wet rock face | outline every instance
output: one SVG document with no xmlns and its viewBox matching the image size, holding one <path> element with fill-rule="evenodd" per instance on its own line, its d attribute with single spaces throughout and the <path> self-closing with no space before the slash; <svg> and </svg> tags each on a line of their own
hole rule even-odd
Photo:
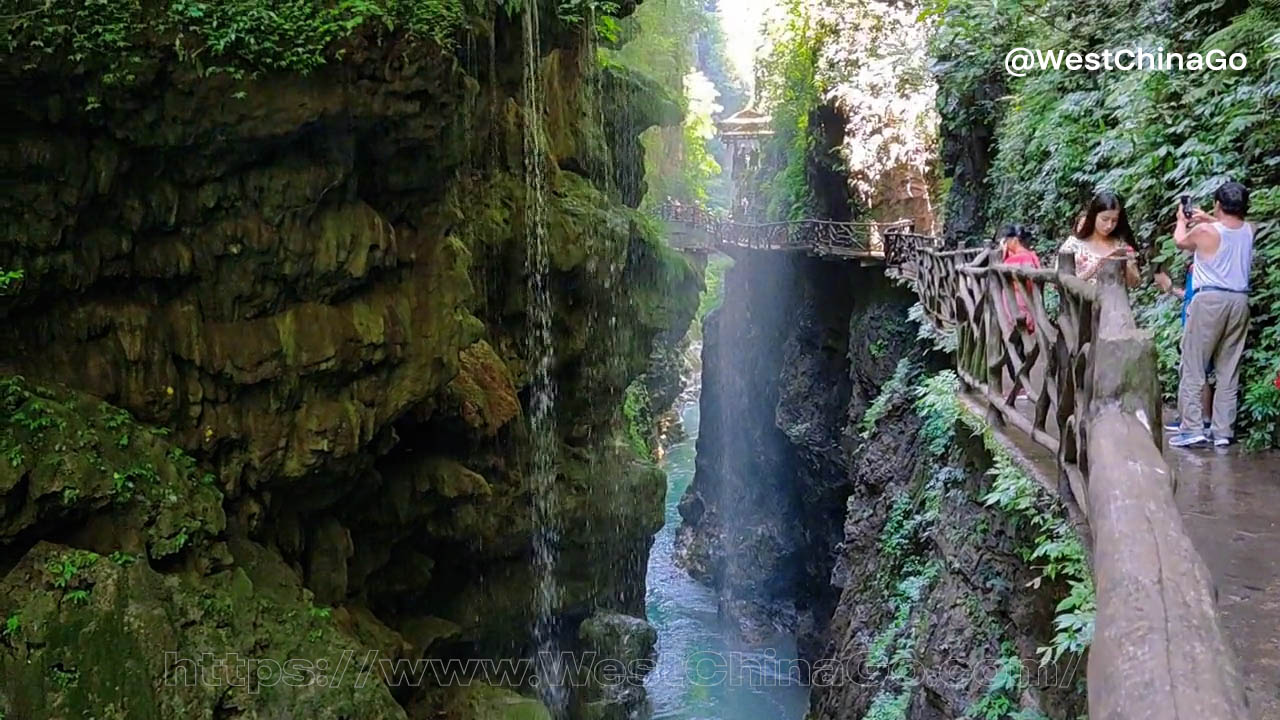
<svg viewBox="0 0 1280 720">
<path fill-rule="evenodd" d="M 885 282 L 876 269 L 768 253 L 741 257 L 727 275 L 725 302 L 704 323 L 702 406 L 705 430 L 699 436 L 696 476 L 679 507 L 683 522 L 678 534 L 679 562 L 695 577 L 720 589 L 725 603 L 751 635 L 779 623 L 799 632 L 802 652 L 809 657 L 821 650 L 822 632 L 837 598 L 829 584 L 833 548 L 840 542 L 845 500 L 851 489 L 851 424 L 892 374 L 897 361 L 913 336 L 904 328 L 908 297 Z"/>
<path fill-rule="evenodd" d="M 974 85 L 959 96 L 950 99 L 958 106 L 956 112 L 974 120 L 964 124 L 945 123 L 941 139 L 941 158 L 945 175 L 952 181 L 946 200 L 947 211 L 943 235 L 949 245 L 958 246 L 984 234 L 988 221 L 983 189 L 992 157 L 992 146 L 994 138 L 994 117 L 991 113 L 978 111 L 979 107 L 991 107 L 1005 92 L 1002 74 L 989 81 Z"/>
<path fill-rule="evenodd" d="M 653 665 L 657 631 L 647 622 L 638 618 L 614 613 L 600 613 L 581 623 L 579 636 L 583 649 L 605 682 L 593 688 L 581 698 L 581 716 L 587 720 L 631 720 L 644 708 L 645 695 L 643 688 L 644 679 Z"/>
<path fill-rule="evenodd" d="M 735 607 L 744 625 L 761 625 L 775 604 L 785 602 L 792 584 L 793 554 L 802 551 L 796 520 L 792 448 L 772 421 L 786 335 L 784 319 L 796 303 L 795 276 L 787 258 L 744 253 L 725 277 L 725 302 L 704 320 L 702 411 L 711 432 L 698 435 L 695 478 L 679 507 L 684 520 L 677 537 L 678 562 L 695 577 L 719 589 L 727 604 Z M 755 613 L 740 601 L 761 603 Z"/>
<path fill-rule="evenodd" d="M 39 397 L 66 425 L 41 437 L 0 437 L 0 444 L 30 448 L 18 462 L 0 458 L 0 571 L 10 570 L 41 538 L 104 555 L 124 551 L 153 561 L 135 589 L 183 570 L 195 593 L 213 593 L 244 560 L 212 549 L 232 540 L 269 558 L 273 570 L 261 583 L 292 587 L 281 614 L 331 607 L 345 642 L 399 656 L 521 656 L 529 644 L 532 591 L 526 413 L 529 377 L 526 254 L 529 208 L 539 201 L 548 231 L 561 522 L 562 614 L 569 631 L 597 609 L 642 615 L 647 547 L 662 518 L 663 475 L 616 443 L 622 390 L 647 367 L 655 335 L 681 336 L 696 308 L 701 279 L 691 264 L 655 245 L 625 202 L 640 198 L 636 133 L 679 112 L 639 80 L 610 69 L 602 99 L 586 76 L 597 60 L 577 47 L 581 33 L 548 34 L 543 61 L 548 157 L 546 198 L 527 195 L 522 135 L 520 28 L 497 21 L 496 63 L 457 64 L 434 49 L 362 46 L 305 78 L 273 74 L 239 85 L 174 64 L 163 82 L 142 82 L 99 110 L 85 110 L 80 88 L 54 65 L 33 71 L 0 65 L 0 86 L 30 101 L 6 119 L 0 166 L 15 181 L 0 200 L 0 219 L 10 234 L 0 248 L 0 267 L 25 270 L 19 293 L 0 297 L 0 380 L 18 374 L 54 394 Z M 508 696 L 425 697 L 399 689 L 395 699 L 407 708 L 484 708 L 513 704 Z M 72 447 L 74 470 L 63 474 L 37 462 Z M 151 600 L 157 614 L 186 612 L 173 593 Z M 75 621 L 70 607 L 46 617 L 38 632 Z M 396 717 L 372 702 L 351 717 Z M 23 597 L 0 605 L 2 614 L 44 599 Z M 8 411 L 29 401 L 0 393 Z M 603 127 L 600 118 L 627 118 L 629 126 Z M 203 629 L 213 617 L 196 613 L 190 622 Z"/>
<path fill-rule="evenodd" d="M 847 501 L 847 514 L 831 582 L 840 593 L 820 655 L 857 670 L 838 681 L 813 687 L 809 714 L 819 720 L 861 717 L 900 691 L 902 679 L 891 677 L 891 656 L 898 651 L 911 659 L 911 676 L 921 681 L 899 715 L 907 720 L 969 716 L 990 693 L 993 683 L 1011 657 L 1023 673 L 1012 693 L 1016 707 L 1035 708 L 1049 718 L 1074 718 L 1084 711 L 1084 661 L 1070 661 L 1037 671 L 1037 648 L 1052 638 L 1056 587 L 1035 581 L 1039 574 L 1023 560 L 1028 531 L 980 500 L 990 488 L 986 472 L 993 462 L 978 438 L 960 438 L 937 464 L 928 461 L 919 437 L 922 422 L 907 402 L 897 402 L 882 422 L 892 433 L 880 434 L 853 454 L 854 475 L 860 479 Z M 925 536 L 908 537 L 893 529 L 898 506 L 904 506 L 931 481 L 943 482 L 936 522 Z M 902 566 L 901 557 L 914 554 L 920 564 Z M 909 601 L 902 588 L 914 582 Z M 905 537 L 906 548 L 895 546 L 897 537 Z"/>
<path fill-rule="evenodd" d="M 109 555 L 43 542 L 33 547 L 0 583 L 6 619 L 5 641 L 0 648 L 0 673 L 5 679 L 0 699 L 8 717 L 70 719 L 91 711 L 105 717 L 191 718 L 216 716 L 233 708 L 252 708 L 263 716 L 300 713 L 313 718 L 405 718 L 405 713 L 382 682 L 308 683 L 339 667 L 344 656 L 361 656 L 365 649 L 338 630 L 330 618 L 308 603 L 303 588 L 275 554 L 250 544 L 233 544 L 236 567 L 219 569 L 203 577 L 156 572 L 143 557 L 119 553 Z"/>
</svg>

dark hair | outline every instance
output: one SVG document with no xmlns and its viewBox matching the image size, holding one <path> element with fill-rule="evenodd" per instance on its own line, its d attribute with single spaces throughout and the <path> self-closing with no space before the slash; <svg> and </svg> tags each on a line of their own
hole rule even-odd
<svg viewBox="0 0 1280 720">
<path fill-rule="evenodd" d="M 1214 194 L 1214 198 L 1221 206 L 1223 212 L 1243 219 L 1248 210 L 1249 202 L 1249 191 L 1243 184 L 1232 181 L 1228 181 L 1219 187 Z"/>
<path fill-rule="evenodd" d="M 1085 210 L 1085 219 L 1079 230 L 1078 237 L 1083 240 L 1089 238 L 1095 231 L 1096 216 L 1101 212 L 1115 210 L 1119 211 L 1119 218 L 1117 224 L 1110 237 L 1115 238 L 1122 238 L 1130 242 L 1134 241 L 1133 233 L 1128 221 L 1122 200 L 1114 192 L 1103 190 L 1095 194 Z"/>
<path fill-rule="evenodd" d="M 993 239 L 993 244 L 998 244 L 1000 240 L 1011 237 L 1016 237 L 1023 246 L 1030 249 L 1034 237 L 1032 231 L 1028 226 L 1018 223 L 1010 223 L 1002 226 L 997 234 Z"/>
</svg>

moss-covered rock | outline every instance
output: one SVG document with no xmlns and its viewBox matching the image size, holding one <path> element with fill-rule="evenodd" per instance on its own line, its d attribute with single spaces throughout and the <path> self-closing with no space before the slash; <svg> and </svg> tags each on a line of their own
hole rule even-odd
<svg viewBox="0 0 1280 720">
<path fill-rule="evenodd" d="M 413 716 L 419 718 L 474 718 L 488 720 L 551 720 L 551 715 L 544 704 L 537 700 L 522 696 L 510 690 L 477 682 L 464 687 L 455 687 L 438 690 L 427 696 L 421 704 L 413 709 Z"/>
<path fill-rule="evenodd" d="M 123 550 L 158 562 L 77 572 L 97 584 L 124 583 L 125 606 L 154 614 L 156 630 L 122 655 L 141 677 L 156 669 L 132 658 L 137 648 L 240 648 L 274 657 L 309 649 L 308 602 L 331 604 L 340 633 L 315 636 L 328 653 L 371 647 L 399 659 L 440 647 L 459 657 L 523 654 L 531 618 L 529 431 L 522 408 L 535 358 L 529 356 L 529 208 L 539 203 L 551 264 L 553 373 L 562 534 L 560 612 L 568 628 L 598 610 L 640 614 L 649 538 L 662 521 L 663 475 L 620 444 L 622 390 L 646 367 L 655 335 L 683 329 L 697 303 L 698 275 L 681 257 L 663 251 L 634 209 L 642 192 L 638 132 L 679 108 L 652 100 L 654 88 L 613 68 L 599 76 L 597 57 L 557 21 L 543 26 L 545 196 L 534 198 L 524 176 L 526 117 L 519 17 L 467 18 L 478 47 L 495 47 L 492 66 L 442 56 L 426 42 L 363 24 L 306 76 L 275 71 L 245 78 L 196 71 L 165 33 L 122 39 L 145 48 L 134 78 L 87 107 L 98 81 L 55 52 L 0 61 L 0 80 L 26 99 L 0 146 L 0 167 L 19 180 L 0 199 L 0 223 L 10 230 L 0 267 L 25 270 L 21 294 L 0 297 L 0 370 L 74 389 L 55 398 L 68 428 L 43 444 L 14 435 L 32 454 L 15 463 L 0 457 L 0 541 L 18 555 L 40 537 L 102 552 Z M 278 707 L 306 716 L 313 701 L 232 693 L 215 702 L 195 690 L 179 697 L 195 718 L 224 713 L 264 718 Z M 149 425 L 172 427 L 167 441 L 133 429 L 126 449 L 102 424 L 91 396 L 108 399 Z M 456 717 L 490 717 L 527 702 L 489 695 L 458 700 Z M 120 482 L 132 499 L 120 502 L 114 470 L 154 465 L 156 494 L 127 471 Z M 12 608 L 41 606 L 53 593 L 33 589 L 13 595 Z M 129 700 L 129 717 L 169 717 L 141 700 Z M 89 8 L 28 3 L 31 10 L 62 16 Z M 74 616 L 48 613 L 46 627 L 84 628 Z M 356 696 L 339 695 L 315 717 L 344 712 Z M 33 690 L 15 696 L 27 709 L 50 684 L 30 679 Z M 38 466 L 58 454 L 83 467 L 73 472 Z M 106 685 L 91 685 L 105 716 L 116 697 Z M 377 716 L 386 707 L 379 695 L 349 717 Z M 15 590 L 34 577 L 23 563 L 6 580 Z M 72 691 L 56 707 L 80 712 L 86 697 Z M 212 474 L 193 485 L 186 453 Z M 397 699 L 418 708 L 419 691 L 401 688 Z M 68 644 L 52 662 L 70 673 Z M 96 453 L 111 472 L 102 476 L 90 460 Z"/>
<path fill-rule="evenodd" d="M 461 351 L 459 355 L 459 372 L 446 388 L 457 408 L 458 415 L 470 427 L 486 435 L 492 436 L 500 428 L 519 414 L 520 408 L 510 371 L 488 343 L 482 340 Z"/>
<path fill-rule="evenodd" d="M 17 376 L 0 381 L 0 503 L 5 511 L 0 516 L 0 545 L 9 545 L 71 523 L 82 523 L 76 537 L 86 544 L 108 553 L 113 550 L 146 554 L 156 561 L 220 535 L 225 526 L 222 499 L 213 475 L 199 470 L 194 459 L 164 439 L 168 430 L 137 423 L 127 411 L 77 392 L 34 385 Z"/>
<path fill-rule="evenodd" d="M 338 633 L 327 610 L 310 604 L 295 575 L 262 549 L 236 554 L 245 565 L 205 578 L 161 575 L 130 555 L 105 556 L 41 542 L 0 583 L 0 614 L 7 622 L 0 648 L 0 673 L 5 679 L 0 705 L 8 717 L 77 720 L 86 717 L 185 720 L 224 717 L 230 712 L 249 719 L 290 715 L 318 718 L 404 718 L 403 712 L 380 681 L 357 683 L 358 661 L 365 651 Z M 344 670 L 351 672 L 347 682 L 335 681 Z"/>
</svg>

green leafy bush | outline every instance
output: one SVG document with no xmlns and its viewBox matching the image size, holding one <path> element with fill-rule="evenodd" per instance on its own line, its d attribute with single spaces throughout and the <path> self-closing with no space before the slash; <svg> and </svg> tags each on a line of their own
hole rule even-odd
<svg viewBox="0 0 1280 720">
<path fill-rule="evenodd" d="M 774 36 L 771 52 L 761 61 L 760 90 L 764 105 L 770 109 L 774 133 L 767 146 L 768 159 L 765 164 L 770 170 L 760 183 L 768 202 L 767 213 L 772 220 L 795 220 L 814 216 L 818 204 L 808 178 L 808 164 L 816 146 L 816 139 L 809 125 L 811 112 L 823 103 L 822 89 L 818 79 L 819 52 L 825 39 L 825 32 L 810 17 L 802 0 L 786 0 L 783 21 L 767 30 Z"/>
<path fill-rule="evenodd" d="M 1091 572 L 1085 550 L 1060 501 L 1019 467 L 980 420 L 966 413 L 964 419 L 976 432 L 982 433 L 986 447 L 995 459 L 995 465 L 988 473 L 992 478 L 991 489 L 982 500 L 986 505 L 996 507 L 1026 530 L 1027 541 L 1019 550 L 1024 561 L 1040 574 L 1032 581 L 1032 587 L 1039 587 L 1044 581 L 1065 583 L 1068 594 L 1058 602 L 1054 623 L 1056 634 L 1049 644 L 1038 649 L 1042 664 L 1054 663 L 1067 653 L 1080 654 L 1091 644 L 1096 606 Z"/>
<path fill-rule="evenodd" d="M 467 0 L 168 0 L 150 4 L 137 0 L 69 0 L 65 2 L 15 0 L 0 18 L 6 50 L 32 68 L 51 56 L 61 56 L 98 81 L 102 88 L 132 84 L 157 53 L 169 49 L 182 61 L 194 64 L 203 75 L 223 73 L 239 78 L 276 70 L 306 74 L 345 55 L 344 41 L 360 33 L 375 37 L 396 35 L 449 49 L 471 15 L 520 12 L 524 6 L 520 0 L 505 0 L 495 3 Z M 555 6 L 560 20 L 575 25 L 591 18 L 602 31 L 616 33 L 618 4 L 610 0 L 562 0 Z M 92 94 L 88 100 L 90 108 L 98 106 L 102 99 Z"/>
<path fill-rule="evenodd" d="M 625 388 L 623 400 L 623 414 L 625 425 L 625 432 L 628 443 L 637 456 L 648 459 L 652 454 L 651 440 L 654 435 L 654 421 L 651 414 L 649 395 L 643 380 L 637 379 Z"/>
<path fill-rule="evenodd" d="M 916 371 L 914 364 L 908 359 L 904 358 L 899 361 L 894 373 L 877 396 L 868 407 L 858 426 L 863 439 L 869 438 L 879 421 L 886 415 L 893 404 L 904 395 L 907 387 Z"/>
<path fill-rule="evenodd" d="M 938 106 L 945 129 L 960 136 L 994 126 L 994 153 L 980 208 L 991 232 L 999 222 L 1025 222 L 1037 227 L 1041 254 L 1053 251 L 1064 240 L 1082 203 L 1099 187 L 1121 194 L 1146 262 L 1179 269 L 1185 262 L 1170 240 L 1177 195 L 1189 192 L 1204 209 L 1212 205 L 1211 194 L 1227 177 L 1244 182 L 1253 192 L 1250 216 L 1258 231 L 1253 287 L 1254 324 L 1243 368 L 1241 418 L 1248 446 L 1263 447 L 1277 442 L 1280 393 L 1268 389 L 1280 367 L 1280 243 L 1275 242 L 1280 211 L 1280 113 L 1275 112 L 1280 93 L 1280 3 L 1270 0 L 1168 4 L 1157 0 L 1083 4 L 1066 0 L 930 0 L 924 16 L 936 25 L 932 45 L 938 84 Z M 1131 47 L 1170 52 L 1244 51 L 1249 60 L 1247 70 L 1214 72 L 1103 72 L 1035 71 L 1014 79 L 1003 73 L 1003 55 L 1013 47 L 1080 50 Z M 1141 318 L 1158 333 L 1166 398 L 1175 394 L 1176 329 L 1165 310 L 1150 310 L 1154 294 L 1138 296 Z"/>
</svg>

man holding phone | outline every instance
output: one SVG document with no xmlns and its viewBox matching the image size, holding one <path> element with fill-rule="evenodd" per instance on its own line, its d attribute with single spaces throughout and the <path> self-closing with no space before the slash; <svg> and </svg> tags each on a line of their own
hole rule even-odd
<svg viewBox="0 0 1280 720">
<path fill-rule="evenodd" d="M 1180 432 L 1169 441 L 1174 447 L 1223 446 L 1230 444 L 1234 437 L 1233 427 L 1237 412 L 1240 367 L 1249 325 L 1248 293 L 1253 254 L 1254 229 L 1244 220 L 1248 207 L 1248 190 L 1238 182 L 1226 182 L 1216 191 L 1213 215 L 1197 209 L 1190 210 L 1188 200 L 1181 200 L 1173 239 L 1178 248 L 1193 251 L 1192 282 L 1195 292 L 1188 308 L 1187 322 L 1183 336 L 1179 389 Z M 1206 379 L 1206 371 L 1211 360 L 1216 367 L 1218 382 L 1213 401 L 1211 434 L 1206 436 L 1202 426 L 1204 413 L 1201 396 Z"/>
</svg>

